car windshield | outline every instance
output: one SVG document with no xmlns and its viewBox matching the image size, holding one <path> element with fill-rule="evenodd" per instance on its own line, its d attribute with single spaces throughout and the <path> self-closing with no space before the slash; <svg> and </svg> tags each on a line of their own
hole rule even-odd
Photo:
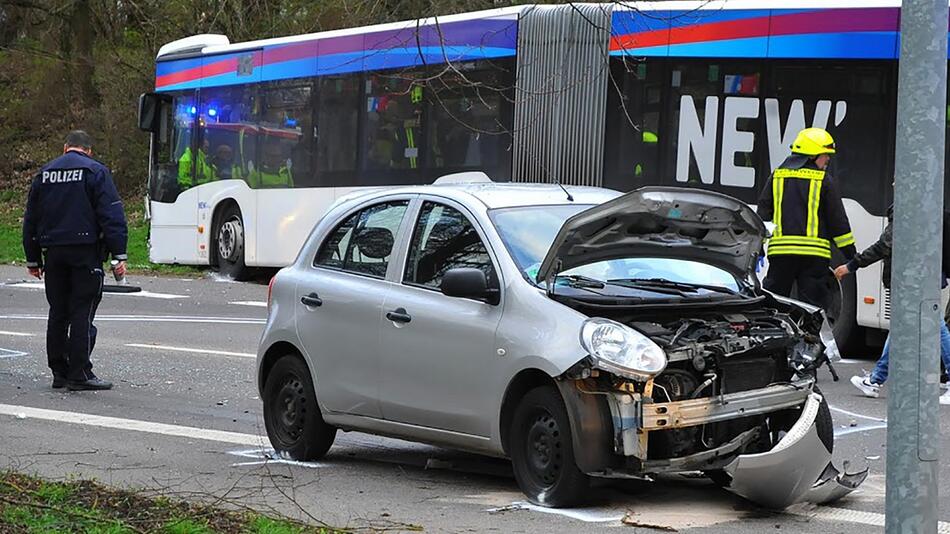
<svg viewBox="0 0 950 534">
<path fill-rule="evenodd" d="M 591 205 L 558 205 L 554 206 L 528 206 L 490 210 L 490 216 L 503 242 L 525 278 L 534 284 L 542 261 L 564 222 L 572 216 L 591 207 Z M 731 274 L 719 268 L 700 262 L 678 259 L 651 257 L 630 257 L 597 262 L 565 271 L 559 275 L 582 277 L 604 282 L 638 280 L 666 280 L 671 282 L 712 286 L 738 291 L 740 286 Z"/>
</svg>

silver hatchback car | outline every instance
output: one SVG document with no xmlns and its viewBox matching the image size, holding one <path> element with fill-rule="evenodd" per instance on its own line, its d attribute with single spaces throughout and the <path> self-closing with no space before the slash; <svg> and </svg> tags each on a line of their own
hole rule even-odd
<svg viewBox="0 0 950 534">
<path fill-rule="evenodd" d="M 767 230 L 749 206 L 722 194 L 681 188 L 644 188 L 625 195 L 607 189 L 494 183 L 479 173 L 442 178 L 436 185 L 370 191 L 341 199 L 314 229 L 294 264 L 280 271 L 270 283 L 268 319 L 258 354 L 258 380 L 269 439 L 278 452 L 298 460 L 315 460 L 327 454 L 338 430 L 366 432 L 511 458 L 517 482 L 530 501 L 547 506 L 570 506 L 584 501 L 592 478 L 643 478 L 662 473 L 701 471 L 735 493 L 776 509 L 800 500 L 829 501 L 845 494 L 862 482 L 868 472 L 840 473 L 831 465 L 832 425 L 829 409 L 814 383 L 817 370 L 836 350 L 821 311 L 762 291 L 754 272 Z"/>
</svg>

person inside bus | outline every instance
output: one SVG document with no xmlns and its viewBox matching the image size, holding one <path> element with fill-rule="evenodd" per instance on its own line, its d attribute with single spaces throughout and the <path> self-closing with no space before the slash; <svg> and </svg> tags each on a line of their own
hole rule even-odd
<svg viewBox="0 0 950 534">
<path fill-rule="evenodd" d="M 836 268 L 834 272 L 837 279 L 840 280 L 862 268 L 869 266 L 879 261 L 883 262 L 882 282 L 888 290 L 891 285 L 891 266 L 893 207 L 888 210 L 888 222 L 878 241 L 856 256 L 847 263 Z M 888 335 L 881 356 L 872 372 L 864 376 L 852 376 L 851 383 L 867 397 L 875 398 L 879 397 L 880 391 L 888 376 L 890 335 Z M 945 288 L 947 284 L 947 273 L 950 273 L 950 236 L 948 232 L 950 228 L 950 218 L 944 213 L 944 235 L 941 286 Z M 940 351 L 944 369 L 950 380 L 950 331 L 945 321 L 940 321 Z M 946 391 L 939 399 L 941 405 L 950 405 L 950 391 Z"/>
<path fill-rule="evenodd" d="M 791 153 L 769 178 L 758 200 L 757 211 L 764 221 L 773 221 L 775 227 L 766 247 L 770 265 L 763 286 L 768 290 L 784 296 L 791 296 L 793 286 L 797 287 L 797 299 L 825 309 L 827 290 L 827 278 L 830 265 L 832 241 L 849 262 L 856 253 L 855 242 L 839 191 L 833 178 L 826 170 L 835 149 L 834 140 L 828 132 L 819 128 L 807 128 L 798 133 L 791 147 Z"/>
<path fill-rule="evenodd" d="M 228 144 L 221 144 L 216 147 L 212 163 L 215 179 L 242 179 L 242 172 L 240 166 L 234 163 L 234 151 Z"/>
<path fill-rule="evenodd" d="M 288 159 L 284 157 L 282 148 L 278 139 L 265 137 L 263 141 L 262 157 L 257 168 L 251 170 L 248 174 L 248 182 L 252 188 L 294 188 L 294 183 Z"/>
<path fill-rule="evenodd" d="M 178 180 L 178 184 L 181 190 L 185 190 L 197 185 L 213 181 L 214 177 L 214 171 L 208 160 L 209 143 L 207 139 L 203 139 L 201 146 L 197 153 L 197 157 L 193 157 L 191 146 L 187 147 L 178 162 L 179 169 Z M 193 180 L 192 172 L 193 166 L 195 175 Z"/>
</svg>

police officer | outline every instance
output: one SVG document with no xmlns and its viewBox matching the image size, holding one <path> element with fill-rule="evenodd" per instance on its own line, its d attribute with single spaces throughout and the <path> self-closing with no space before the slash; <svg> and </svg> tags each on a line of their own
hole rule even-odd
<svg viewBox="0 0 950 534">
<path fill-rule="evenodd" d="M 37 278 L 45 277 L 46 296 L 50 307 L 47 331 L 47 348 L 48 364 L 53 374 L 52 388 L 66 387 L 70 390 L 111 390 L 112 383 L 99 379 L 92 371 L 90 354 L 95 345 L 96 331 L 93 321 L 101 297 L 104 274 L 102 248 L 119 262 L 115 269 L 118 276 L 125 273 L 127 226 L 124 211 L 109 169 L 91 156 L 91 138 L 87 133 L 78 130 L 68 133 L 64 148 L 64 154 L 45 165 L 33 179 L 24 216 L 23 243 L 30 274 Z"/>
<path fill-rule="evenodd" d="M 791 148 L 792 154 L 773 172 L 758 201 L 757 212 L 765 220 L 774 222 L 775 228 L 766 248 L 770 266 L 764 284 L 765 288 L 778 294 L 790 296 L 793 285 L 797 286 L 799 300 L 824 308 L 831 254 L 831 241 L 849 261 L 856 252 L 850 225 L 836 184 L 826 171 L 831 157 L 835 152 L 834 140 L 828 132 L 819 128 L 806 128 L 798 134 Z"/>
</svg>

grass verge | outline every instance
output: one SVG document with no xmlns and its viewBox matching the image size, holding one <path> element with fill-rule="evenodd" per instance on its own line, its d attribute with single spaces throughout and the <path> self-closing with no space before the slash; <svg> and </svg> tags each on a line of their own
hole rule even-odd
<svg viewBox="0 0 950 534">
<path fill-rule="evenodd" d="M 194 277 L 201 276 L 205 269 L 191 266 L 155 264 L 148 260 L 148 223 L 144 218 L 142 208 L 133 202 L 126 202 L 129 235 L 127 249 L 129 270 L 133 274 L 159 274 Z M 25 258 L 22 246 L 22 208 L 20 199 L 7 199 L 6 203 L 0 200 L 0 264 L 25 264 Z"/>
<path fill-rule="evenodd" d="M 33 477 L 10 472 L 0 472 L 0 532 L 36 534 L 57 533 L 124 534 L 151 533 L 176 534 L 340 534 L 347 531 L 326 527 L 313 527 L 292 521 L 251 512 L 238 512 L 163 498 L 148 498 L 129 491 L 112 489 L 90 481 L 49 482 Z"/>
</svg>

